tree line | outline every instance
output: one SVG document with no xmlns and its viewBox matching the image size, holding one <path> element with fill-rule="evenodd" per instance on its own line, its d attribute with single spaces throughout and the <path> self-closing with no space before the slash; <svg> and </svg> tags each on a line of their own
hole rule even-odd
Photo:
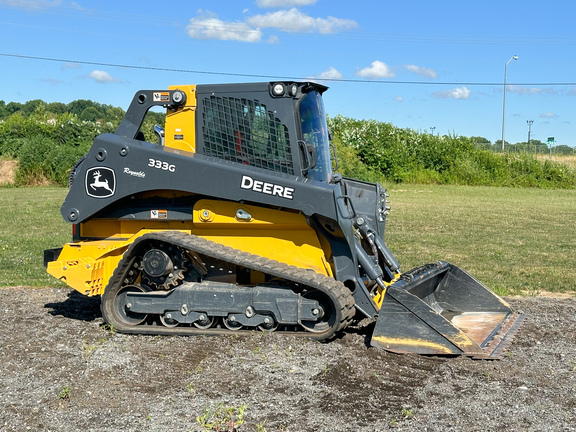
<svg viewBox="0 0 576 432">
<path fill-rule="evenodd" d="M 123 109 L 109 105 L 103 104 L 89 100 L 79 99 L 66 104 L 58 102 L 47 103 L 39 99 L 35 99 L 24 103 L 14 102 L 4 103 L 6 102 L 0 99 L 0 119 L 4 119 L 15 114 L 26 116 L 33 115 L 39 111 L 43 111 L 57 115 L 64 114 L 74 114 L 79 120 L 90 121 L 116 122 L 121 120 L 125 113 Z"/>
<path fill-rule="evenodd" d="M 348 118 L 339 115 L 327 118 L 333 134 L 342 173 L 347 176 L 370 181 L 504 186 L 556 188 L 576 188 L 576 170 L 567 165 L 549 160 L 539 161 L 529 152 L 511 152 L 497 153 L 499 142 L 493 143 L 482 137 L 467 137 L 451 134 L 442 136 L 405 128 L 398 128 L 390 123 Z M 17 185 L 52 184 L 67 185 L 70 169 L 88 151 L 96 135 L 115 131 L 125 112 L 120 108 L 87 100 L 78 100 L 65 104 L 57 102 L 46 103 L 39 99 L 22 103 L 0 101 L 0 158 L 18 159 Z M 153 131 L 154 124 L 164 125 L 164 113 L 149 112 L 142 128 L 147 141 L 157 142 Z M 533 140 L 530 145 L 544 144 Z M 518 143 L 516 148 L 523 149 L 523 143 Z"/>
<path fill-rule="evenodd" d="M 554 154 L 561 155 L 575 155 L 576 151 L 574 148 L 566 145 L 554 145 L 551 149 L 548 143 L 537 139 L 531 139 L 530 142 L 526 141 L 520 142 L 513 144 L 505 140 L 504 152 L 509 152 L 518 153 L 525 152 L 539 154 L 547 154 L 552 150 Z M 493 143 L 484 137 L 473 136 L 469 139 L 477 146 L 484 149 L 498 152 L 502 150 L 502 140 L 497 140 Z"/>
</svg>

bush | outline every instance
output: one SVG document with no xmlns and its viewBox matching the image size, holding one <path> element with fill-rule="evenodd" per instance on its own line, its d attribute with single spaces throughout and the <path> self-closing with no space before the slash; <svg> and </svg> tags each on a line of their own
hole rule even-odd
<svg viewBox="0 0 576 432">
<path fill-rule="evenodd" d="M 36 135 L 26 140 L 25 139 L 23 144 L 18 151 L 17 156 L 19 160 L 19 167 L 16 176 L 16 184 L 31 184 L 47 182 L 51 180 L 50 170 L 48 164 L 49 157 L 48 156 L 54 146 L 54 142 L 50 139 L 41 135 Z"/>
<path fill-rule="evenodd" d="M 355 178 L 355 179 L 372 182 L 378 181 L 383 176 L 369 167 L 361 161 L 355 149 L 342 145 L 341 140 L 337 137 L 335 137 L 333 143 L 335 145 L 339 167 L 337 171 L 345 177 Z"/>
<path fill-rule="evenodd" d="M 97 121 L 97 120 L 102 118 L 103 117 L 102 113 L 97 110 L 96 108 L 91 106 L 83 110 L 81 114 L 80 115 L 80 119 L 86 121 Z"/>
<path fill-rule="evenodd" d="M 550 160 L 546 160 L 543 165 L 543 176 L 547 184 L 547 187 L 553 187 L 572 188 L 576 187 L 576 174 L 575 170 L 571 170 L 568 166 Z"/>
<path fill-rule="evenodd" d="M 475 146 L 475 140 L 455 135 L 437 136 L 412 130 L 398 128 L 389 123 L 378 122 L 373 120 L 361 121 L 339 116 L 328 119 L 340 155 L 347 176 L 363 179 L 383 177 L 387 181 L 396 182 L 502 186 L 554 188 L 576 188 L 576 171 L 565 165 L 550 161 L 540 162 L 529 154 L 500 154 Z M 359 159 L 353 162 L 353 158 Z"/>
<path fill-rule="evenodd" d="M 339 171 L 345 176 L 373 182 L 377 181 L 422 183 L 554 188 L 576 188 L 576 170 L 565 165 L 548 160 L 542 163 L 529 154 L 499 154 L 476 146 L 477 138 L 471 139 L 455 135 L 435 136 L 428 133 L 396 127 L 389 123 L 372 120 L 355 120 L 339 115 L 327 121 L 333 133 L 340 165 Z M 14 113 L 0 121 L 0 157 L 19 158 L 19 167 L 16 178 L 18 184 L 35 184 L 49 182 L 66 186 L 69 172 L 76 161 L 88 151 L 95 137 L 102 133 L 115 131 L 124 112 L 120 109 L 87 101 L 76 101 L 67 107 L 68 111 L 78 111 L 86 120 L 80 120 L 77 113 L 61 112 L 66 106 L 54 104 L 47 105 L 35 100 L 25 104 L 9 104 L 1 107 Z M 142 127 L 147 140 L 155 142 L 153 127 L 154 123 L 163 124 L 164 114 L 150 111 L 147 116 Z M 111 122 L 99 120 L 101 117 L 115 119 Z"/>
<path fill-rule="evenodd" d="M 21 110 L 0 122 L 0 156 L 19 159 L 19 168 L 16 174 L 16 183 L 20 185 L 51 183 L 67 185 L 69 172 L 77 160 L 88 151 L 95 137 L 106 132 L 113 132 L 116 128 L 118 123 L 95 121 L 82 121 L 74 114 L 65 113 L 55 114 L 46 110 L 46 105 L 38 104 L 35 111 L 28 116 Z"/>
<path fill-rule="evenodd" d="M 89 150 L 90 144 L 75 146 L 60 145 L 52 139 L 41 135 L 37 135 L 26 140 L 19 150 L 17 154 L 19 161 L 19 166 L 16 175 L 16 184 L 21 185 L 31 185 L 47 183 L 53 183 L 64 186 L 68 184 L 68 177 L 71 169 L 78 159 L 79 159 Z"/>
<path fill-rule="evenodd" d="M 10 137 L 0 141 L 0 156 L 11 158 L 16 158 L 18 154 L 19 150 L 24 144 L 26 141 L 26 139 L 17 137 Z"/>
</svg>

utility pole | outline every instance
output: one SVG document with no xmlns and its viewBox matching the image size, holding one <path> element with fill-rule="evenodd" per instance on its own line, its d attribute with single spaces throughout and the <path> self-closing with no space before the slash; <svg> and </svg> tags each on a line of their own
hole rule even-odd
<svg viewBox="0 0 576 432">
<path fill-rule="evenodd" d="M 506 62 L 505 67 L 504 83 L 503 94 L 504 94 L 503 99 L 503 108 L 502 129 L 502 150 L 504 153 L 505 139 L 505 126 L 506 104 L 506 94 L 507 72 L 507 67 L 511 60 L 517 60 L 519 56 L 515 55 L 514 55 Z"/>
<path fill-rule="evenodd" d="M 534 121 L 532 120 L 527 120 L 528 128 L 529 128 L 528 133 L 528 140 L 527 142 L 528 152 L 530 152 L 530 148 L 531 132 L 531 127 Z"/>
</svg>

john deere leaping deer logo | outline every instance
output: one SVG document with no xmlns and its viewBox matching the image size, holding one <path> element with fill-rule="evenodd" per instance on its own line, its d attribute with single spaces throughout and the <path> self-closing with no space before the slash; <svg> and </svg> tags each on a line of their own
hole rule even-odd
<svg viewBox="0 0 576 432">
<path fill-rule="evenodd" d="M 89 196 L 97 198 L 106 198 L 115 194 L 115 174 L 113 170 L 105 167 L 95 167 L 87 170 L 86 175 L 86 182 L 85 180 L 86 191 Z"/>
</svg>

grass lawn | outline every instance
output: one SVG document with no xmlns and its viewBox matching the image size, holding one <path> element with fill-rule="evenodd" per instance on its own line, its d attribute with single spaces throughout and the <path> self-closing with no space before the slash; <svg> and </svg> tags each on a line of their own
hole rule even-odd
<svg viewBox="0 0 576 432">
<path fill-rule="evenodd" d="M 52 187 L 31 187 L 27 188 L 0 188 L 0 286 L 31 286 L 35 287 L 50 286 L 67 286 L 46 273 L 43 266 L 43 249 L 60 247 L 72 237 L 71 226 L 64 222 L 60 213 L 60 207 L 67 193 L 67 189 Z"/>
<path fill-rule="evenodd" d="M 576 269 L 574 255 L 576 251 L 576 190 L 554 190 L 451 186 L 394 185 L 389 187 L 392 210 L 388 220 L 386 241 L 405 271 L 425 263 L 444 260 L 462 267 L 498 294 L 505 295 L 524 293 L 533 294 L 543 291 L 563 292 L 576 290 Z M 38 187 L 34 188 L 0 188 L 0 286 L 65 286 L 45 273 L 43 266 L 43 249 L 59 247 L 71 239 L 71 227 L 63 221 L 59 210 L 67 192 L 66 188 Z"/>
<path fill-rule="evenodd" d="M 555 190 L 483 187 L 449 186 L 395 185 L 389 188 L 392 209 L 387 224 L 387 243 L 400 262 L 404 271 L 427 262 L 444 260 L 462 267 L 498 294 L 504 295 L 524 293 L 535 294 L 541 291 L 563 292 L 576 290 L 576 190 Z"/>
</svg>

